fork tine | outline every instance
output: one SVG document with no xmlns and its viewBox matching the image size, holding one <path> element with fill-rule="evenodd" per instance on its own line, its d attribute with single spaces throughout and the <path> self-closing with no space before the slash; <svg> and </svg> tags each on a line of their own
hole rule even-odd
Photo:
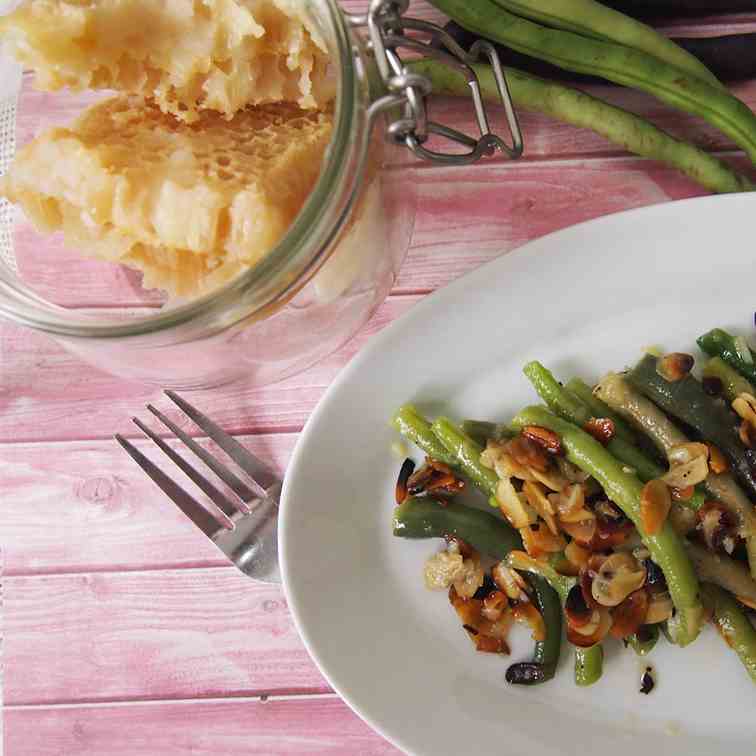
<svg viewBox="0 0 756 756">
<path fill-rule="evenodd" d="M 219 426 L 172 391 L 166 389 L 165 394 L 219 446 L 265 491 L 281 481 L 264 463 L 263 463 L 237 441 L 222 430 Z"/>
<path fill-rule="evenodd" d="M 156 444 L 213 502 L 223 513 L 233 520 L 238 511 L 231 501 L 211 482 L 195 469 L 161 438 L 135 416 L 132 420 L 138 428 Z"/>
<path fill-rule="evenodd" d="M 214 539 L 219 533 L 228 528 L 222 524 L 206 510 L 189 494 L 158 468 L 141 452 L 120 434 L 116 434 L 115 439 L 121 446 L 143 470 L 160 488 L 182 511 L 207 537 Z"/>
<path fill-rule="evenodd" d="M 152 405 L 147 405 L 147 409 L 158 419 L 220 478 L 239 498 L 245 505 L 259 498 L 257 494 L 227 467 L 201 446 L 166 416 Z"/>
</svg>

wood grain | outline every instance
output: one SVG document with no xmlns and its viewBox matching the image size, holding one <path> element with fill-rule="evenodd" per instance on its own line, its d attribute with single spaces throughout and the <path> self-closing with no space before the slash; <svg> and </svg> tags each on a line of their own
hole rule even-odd
<svg viewBox="0 0 756 756">
<path fill-rule="evenodd" d="M 4 692 L 6 705 L 62 702 L 181 698 L 290 692 L 320 692 L 330 690 L 296 635 L 281 588 L 251 581 L 234 567 L 221 568 L 20 577 L 3 579 L 4 619 Z"/>
<path fill-rule="evenodd" d="M 91 442 L 19 444 L 0 445 L 0 478 L 3 488 L 0 527 L 4 543 L 5 575 L 190 567 L 225 566 L 229 562 L 160 491 L 113 440 Z M 283 474 L 297 434 L 263 435 L 238 438 L 248 448 L 279 474 Z M 206 497 L 168 461 L 150 441 L 138 442 L 137 446 L 157 462 L 200 501 L 207 502 Z M 225 456 L 205 439 L 200 441 L 222 460 Z M 188 453 L 187 458 L 200 470 L 203 466 Z M 207 473 L 223 491 L 224 485 Z M 172 443 L 183 454 L 180 444 Z"/>
<path fill-rule="evenodd" d="M 11 708 L 5 712 L 7 753 L 11 756 L 185 756 L 245 756 L 249 754 L 303 756 L 386 756 L 400 753 L 362 722 L 336 696 L 320 696 L 298 700 L 271 700 L 265 703 L 247 700 L 164 702 L 124 706 L 112 705 L 19 709 Z"/>
</svg>

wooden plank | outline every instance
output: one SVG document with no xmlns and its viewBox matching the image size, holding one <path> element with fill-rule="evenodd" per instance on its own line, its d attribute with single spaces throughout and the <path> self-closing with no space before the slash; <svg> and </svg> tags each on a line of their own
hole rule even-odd
<svg viewBox="0 0 756 756">
<path fill-rule="evenodd" d="M 115 701 L 127 699 L 161 699 L 265 694 L 279 692 L 321 692 L 330 690 L 305 650 L 293 625 L 281 588 L 251 581 L 234 567 L 209 569 L 188 569 L 140 572 L 8 577 L 3 580 L 4 619 L 3 640 L 5 705 Z"/>
<path fill-rule="evenodd" d="M 400 275 L 395 294 L 425 293 L 532 239 L 579 222 L 626 209 L 703 194 L 694 183 L 657 164 L 629 159 L 558 161 L 546 164 L 503 164 L 419 172 L 415 185 L 419 195 L 413 248 Z M 128 427 L 127 418 L 158 394 L 154 389 L 118 380 L 85 366 L 44 336 L 5 326 L 0 333 L 0 381 L 4 388 L 0 418 L 0 442 L 102 438 Z M 195 393 L 196 401 L 234 433 L 297 431 L 328 384 L 368 338 L 411 307 L 417 297 L 391 297 L 356 339 L 309 371 L 272 387 L 256 388 L 240 383 L 216 391 Z"/>
<path fill-rule="evenodd" d="M 159 490 L 113 440 L 91 442 L 19 444 L 0 445 L 0 475 L 3 505 L 0 509 L 0 520 L 6 576 L 18 574 L 179 567 L 225 566 L 229 562 Z M 297 435 L 285 434 L 238 437 L 242 443 L 280 474 L 284 471 Z M 208 501 L 150 442 L 135 442 L 200 501 Z M 223 459 L 224 455 L 204 438 L 201 443 Z M 194 464 L 193 454 L 186 457 Z"/>
<path fill-rule="evenodd" d="M 132 705 L 115 705 L 20 709 L 12 708 L 6 711 L 6 745 L 9 756 L 79 756 L 99 754 L 110 756 L 246 756 L 250 754 L 273 755 L 386 756 L 400 753 L 364 723 L 334 695 L 307 699 L 273 700 L 264 703 L 246 700 L 202 701 Z"/>
<path fill-rule="evenodd" d="M 0 400 L 0 442 L 108 438 L 115 432 L 133 434 L 134 429 L 128 419 L 151 401 L 166 409 L 170 404 L 157 389 L 121 380 L 86 366 L 46 336 L 3 324 L 0 328 L 0 384 L 4 388 Z M 241 382 L 222 388 L 191 393 L 191 402 L 209 414 L 229 432 L 236 433 L 299 430 L 329 382 L 370 337 L 409 309 L 418 297 L 393 298 L 382 306 L 367 326 L 347 345 L 305 373 L 269 387 L 257 388 Z"/>
</svg>

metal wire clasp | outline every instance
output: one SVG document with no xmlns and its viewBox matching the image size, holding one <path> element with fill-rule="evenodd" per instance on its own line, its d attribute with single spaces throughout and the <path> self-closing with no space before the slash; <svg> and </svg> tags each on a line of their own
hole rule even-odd
<svg viewBox="0 0 756 756">
<path fill-rule="evenodd" d="M 522 136 L 502 66 L 495 50 L 489 42 L 478 41 L 466 53 L 447 32 L 434 24 L 402 16 L 409 7 L 409 0 L 371 0 L 368 12 L 364 15 L 347 15 L 348 21 L 354 27 L 367 27 L 367 43 L 388 93 L 372 103 L 369 113 L 372 119 L 384 111 L 399 107 L 403 115 L 388 125 L 388 137 L 400 144 L 405 144 L 417 157 L 446 165 L 462 165 L 476 162 L 482 157 L 501 152 L 511 159 L 520 157 L 523 150 Z M 480 133 L 478 139 L 429 119 L 426 100 L 432 88 L 427 78 L 410 70 L 397 52 L 401 48 L 434 58 L 463 74 L 472 93 L 475 114 Z M 507 144 L 491 131 L 477 76 L 471 65 L 484 56 L 491 65 L 511 136 L 511 143 Z M 470 149 L 464 153 L 432 151 L 423 146 L 432 133 Z M 417 38 L 417 34 L 429 36 L 430 40 L 424 42 Z"/>
</svg>

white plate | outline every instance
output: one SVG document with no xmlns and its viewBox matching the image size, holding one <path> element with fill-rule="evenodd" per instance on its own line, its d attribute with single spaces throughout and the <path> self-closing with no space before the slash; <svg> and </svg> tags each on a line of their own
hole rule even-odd
<svg viewBox="0 0 756 756">
<path fill-rule="evenodd" d="M 533 647 L 524 630 L 516 635 L 512 659 L 475 653 L 443 593 L 429 593 L 423 587 L 422 564 L 440 542 L 398 540 L 391 535 L 393 488 L 400 462 L 389 448 L 396 437 L 387 422 L 397 406 L 411 400 L 430 415 L 504 419 L 537 398 L 520 371 L 526 361 L 538 358 L 562 377 L 594 378 L 635 361 L 643 347 L 655 343 L 670 349 L 694 351 L 694 337 L 718 324 L 746 333 L 753 323 L 756 196 L 736 195 L 666 204 L 604 218 L 542 238 L 483 267 L 419 303 L 409 313 L 374 339 L 331 386 L 303 431 L 286 477 L 280 523 L 280 556 L 289 605 L 306 646 L 330 684 L 365 721 L 400 748 L 416 754 L 505 754 L 536 756 L 578 754 L 711 756 L 722 747 L 739 746 L 751 754 L 756 733 L 756 690 L 734 655 L 709 627 L 694 645 L 682 650 L 661 642 L 650 658 L 658 671 L 658 688 L 648 697 L 639 694 L 640 663 L 633 653 L 610 643 L 600 683 L 583 690 L 573 685 L 571 649 L 564 647 L 557 680 L 536 688 L 509 687 L 503 677 L 509 661 L 528 657 Z"/>
</svg>

